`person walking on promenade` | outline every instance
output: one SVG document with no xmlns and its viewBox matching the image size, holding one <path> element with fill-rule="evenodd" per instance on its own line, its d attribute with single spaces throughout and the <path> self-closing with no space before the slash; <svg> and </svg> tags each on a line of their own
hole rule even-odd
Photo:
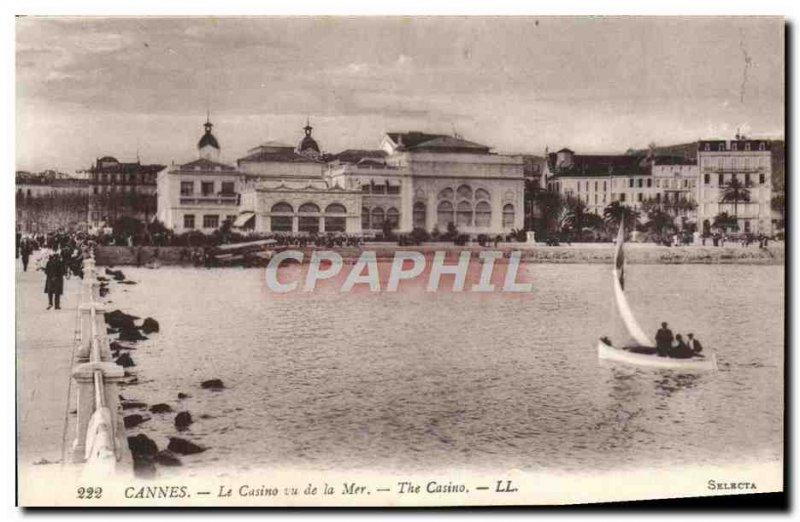
<svg viewBox="0 0 800 522">
<path fill-rule="evenodd" d="M 63 283 L 65 272 L 64 266 L 59 255 L 55 253 L 51 254 L 45 267 L 46 282 L 45 283 L 45 292 L 48 296 L 48 311 L 55 303 L 55 309 L 60 309 L 60 298 L 63 292 Z"/>
<path fill-rule="evenodd" d="M 661 328 L 657 332 L 655 339 L 656 343 L 657 354 L 660 356 L 668 356 L 671 350 L 673 338 L 673 334 L 666 322 L 661 322 Z"/>
<path fill-rule="evenodd" d="M 32 245 L 28 239 L 23 239 L 20 248 L 20 256 L 22 261 L 23 269 L 26 273 L 28 265 L 32 249 Z"/>
</svg>

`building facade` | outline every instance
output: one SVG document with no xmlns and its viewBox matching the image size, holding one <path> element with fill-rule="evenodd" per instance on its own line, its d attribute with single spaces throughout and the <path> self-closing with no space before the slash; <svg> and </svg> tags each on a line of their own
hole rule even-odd
<svg viewBox="0 0 800 522">
<path fill-rule="evenodd" d="M 524 173 L 522 157 L 493 154 L 489 147 L 455 137 L 417 132 L 385 134 L 379 150 L 347 150 L 327 158 L 312 135 L 313 128 L 307 122 L 302 139 L 296 147 L 271 140 L 251 149 L 232 166 L 219 163 L 219 142 L 211 132 L 212 124 L 206 122 L 206 131 L 198 144 L 198 160 L 162 171 L 158 177 L 158 218 L 178 233 L 191 230 L 212 231 L 228 219 L 236 228 L 261 233 L 311 234 L 337 233 L 352 234 L 376 234 L 388 228 L 400 233 L 410 232 L 415 228 L 445 232 L 453 225 L 464 234 L 500 234 L 523 228 Z"/>
<path fill-rule="evenodd" d="M 119 217 L 128 216 L 147 221 L 155 215 L 157 206 L 156 197 L 157 176 L 166 166 L 157 164 L 141 164 L 138 160 L 134 162 L 121 162 L 111 155 L 98 158 L 88 170 L 88 177 L 92 194 L 88 210 L 88 222 L 90 227 L 110 225 Z"/>
<path fill-rule="evenodd" d="M 579 155 L 570 149 L 564 148 L 555 153 L 547 153 L 542 184 L 549 190 L 568 198 L 574 198 L 584 204 L 588 212 L 601 216 L 605 208 L 614 201 L 633 207 L 640 206 L 646 200 L 655 198 L 657 192 L 650 167 L 650 160 L 646 157 L 630 155 Z"/>
<path fill-rule="evenodd" d="M 363 194 L 361 221 L 363 230 L 379 230 L 387 220 L 403 234 L 416 228 L 445 233 L 452 224 L 461 233 L 472 235 L 484 234 L 491 235 L 508 233 L 515 229 L 524 229 L 524 183 L 523 160 L 520 156 L 508 156 L 491 153 L 490 147 L 465 140 L 461 137 L 425 133 L 413 131 L 404 133 L 392 132 L 386 134 L 381 143 L 381 149 L 361 156 L 354 154 L 349 162 L 341 156 L 329 166 L 328 177 L 337 185 L 359 191 Z"/>
<path fill-rule="evenodd" d="M 87 179 L 77 179 L 50 170 L 39 174 L 16 172 L 16 196 L 15 200 L 16 220 L 16 231 L 23 233 L 44 233 L 62 230 L 85 230 L 87 226 L 87 210 L 91 196 L 91 189 Z"/>
<path fill-rule="evenodd" d="M 738 230 L 745 233 L 764 234 L 771 235 L 773 231 L 773 219 L 771 207 L 772 191 L 772 168 L 773 164 L 770 140 L 750 140 L 738 135 L 735 140 L 706 140 L 698 142 L 698 166 L 699 170 L 698 191 L 698 216 L 705 229 L 713 225 L 715 217 L 724 212 L 736 219 Z"/>
<path fill-rule="evenodd" d="M 162 170 L 157 177 L 157 217 L 167 227 L 178 233 L 193 231 L 212 232 L 220 227 L 226 221 L 235 221 L 240 210 L 241 176 L 233 166 L 219 162 L 220 146 L 212 131 L 213 125 L 208 121 L 204 124 L 205 132 L 197 144 L 198 158 L 188 163 L 177 165 L 173 164 L 169 169 Z"/>
<path fill-rule="evenodd" d="M 614 201 L 636 208 L 641 208 L 648 202 L 656 205 L 674 216 L 676 224 L 680 227 L 693 221 L 699 230 L 708 233 L 720 213 L 735 217 L 740 233 L 772 234 L 773 214 L 771 209 L 772 187 L 772 164 L 771 143 L 767 140 L 751 140 L 739 137 L 734 140 L 705 140 L 697 142 L 697 161 L 683 156 L 642 154 L 602 155 L 577 155 L 569 149 L 562 149 L 556 153 L 548 153 L 543 176 L 543 183 L 547 189 L 583 202 L 589 212 L 602 215 L 603 209 Z"/>
</svg>

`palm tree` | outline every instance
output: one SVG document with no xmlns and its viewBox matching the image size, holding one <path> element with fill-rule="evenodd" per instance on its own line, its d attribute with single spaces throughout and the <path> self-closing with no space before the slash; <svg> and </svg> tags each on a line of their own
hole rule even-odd
<svg viewBox="0 0 800 522">
<path fill-rule="evenodd" d="M 624 220 L 626 232 L 634 228 L 636 220 L 638 219 L 639 213 L 636 209 L 622 204 L 618 201 L 613 201 L 603 210 L 603 217 L 606 224 L 610 229 L 618 228 L 620 223 Z"/>
<path fill-rule="evenodd" d="M 721 201 L 727 203 L 733 202 L 734 206 L 734 218 L 738 218 L 738 202 L 750 202 L 750 190 L 747 188 L 734 176 L 728 184 L 723 189 Z"/>
<path fill-rule="evenodd" d="M 534 204 L 539 211 L 543 222 L 545 232 L 549 231 L 554 227 L 551 225 L 558 225 L 557 221 L 561 215 L 564 202 L 561 197 L 557 192 L 539 190 L 533 194 L 533 200 Z"/>
<path fill-rule="evenodd" d="M 674 221 L 672 216 L 668 213 L 661 209 L 656 207 L 657 208 L 651 208 L 647 213 L 648 222 L 646 223 L 646 227 L 660 236 L 662 236 L 666 230 L 674 228 Z"/>
<path fill-rule="evenodd" d="M 561 216 L 560 223 L 561 230 L 565 230 L 580 231 L 584 224 L 587 216 L 586 207 L 583 201 L 572 197 L 567 197 Z"/>
<path fill-rule="evenodd" d="M 724 230 L 726 230 L 729 228 L 737 228 L 737 219 L 735 216 L 731 216 L 726 212 L 722 212 L 716 216 L 713 221 L 713 227 Z"/>
</svg>

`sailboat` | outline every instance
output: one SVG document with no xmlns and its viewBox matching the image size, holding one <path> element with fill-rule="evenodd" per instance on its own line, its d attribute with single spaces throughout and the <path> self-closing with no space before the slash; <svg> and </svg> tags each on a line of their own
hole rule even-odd
<svg viewBox="0 0 800 522">
<path fill-rule="evenodd" d="M 713 351 L 709 351 L 708 356 L 697 356 L 685 359 L 659 356 L 656 351 L 656 343 L 646 335 L 636 320 L 628 302 L 624 291 L 625 281 L 624 234 L 624 223 L 621 222 L 616 242 L 614 261 L 612 271 L 615 303 L 617 312 L 622 320 L 631 339 L 635 342 L 635 346 L 614 346 L 608 338 L 600 338 L 597 347 L 599 359 L 655 368 L 704 371 L 717 369 L 716 357 Z"/>
</svg>

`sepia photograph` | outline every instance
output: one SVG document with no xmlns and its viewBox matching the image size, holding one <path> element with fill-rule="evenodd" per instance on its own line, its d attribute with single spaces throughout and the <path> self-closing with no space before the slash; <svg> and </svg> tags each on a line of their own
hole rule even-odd
<svg viewBox="0 0 800 522">
<path fill-rule="evenodd" d="M 141 507 L 377 507 L 569 505 L 708 497 L 731 507 L 747 496 L 784 493 L 786 362 L 786 19 L 771 16 L 37 16 L 14 18 L 15 257 L 14 288 L 17 502 L 18 506 Z"/>
</svg>

